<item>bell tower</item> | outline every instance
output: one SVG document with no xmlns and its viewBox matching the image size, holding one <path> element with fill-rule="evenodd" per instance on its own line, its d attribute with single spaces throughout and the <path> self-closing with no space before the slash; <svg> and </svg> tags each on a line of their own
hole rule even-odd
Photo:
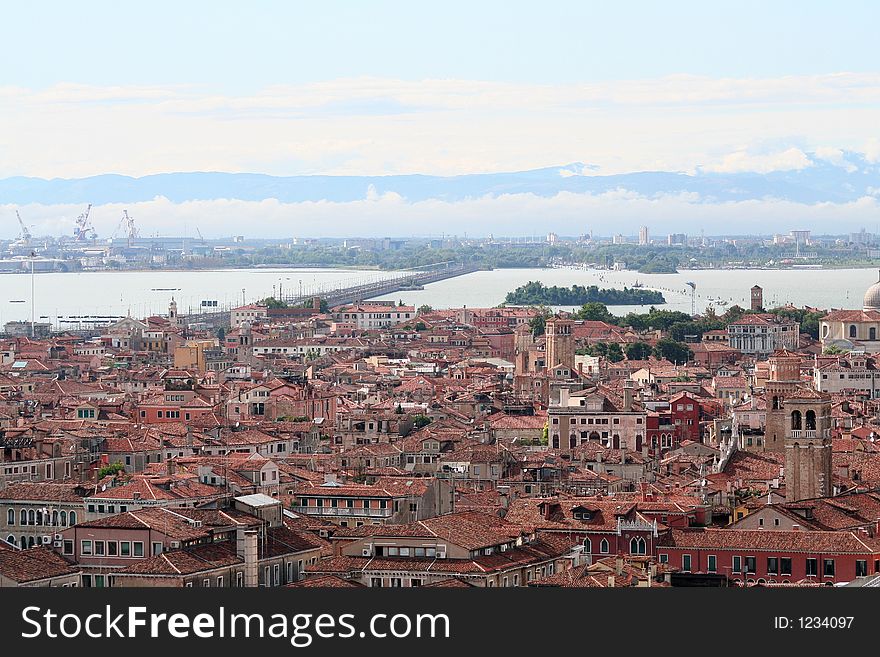
<svg viewBox="0 0 880 657">
<path fill-rule="evenodd" d="M 786 398 L 785 407 L 787 418 L 785 442 L 785 466 L 784 473 L 786 492 L 786 501 L 792 502 L 807 499 L 832 496 L 831 398 L 829 394 L 806 389 L 802 389 Z"/>
<path fill-rule="evenodd" d="M 761 287 L 756 285 L 751 288 L 751 300 L 750 309 L 753 311 L 759 312 L 763 310 L 763 291 Z"/>
<path fill-rule="evenodd" d="M 177 304 L 173 296 L 169 306 L 169 315 L 168 313 L 169 322 L 174 326 L 178 326 L 179 322 Z"/>
<path fill-rule="evenodd" d="M 546 320 L 545 329 L 545 365 L 548 370 L 557 365 L 563 365 L 573 370 L 575 358 L 573 339 L 573 321 L 556 318 Z"/>
<path fill-rule="evenodd" d="M 801 384 L 800 375 L 801 357 L 784 350 L 778 350 L 768 359 L 769 371 L 769 378 L 764 387 L 764 397 L 766 405 L 766 416 L 764 440 L 764 450 L 780 453 L 784 452 L 785 448 L 784 439 L 786 435 L 787 419 L 785 401 L 788 396 L 797 392 Z"/>
</svg>

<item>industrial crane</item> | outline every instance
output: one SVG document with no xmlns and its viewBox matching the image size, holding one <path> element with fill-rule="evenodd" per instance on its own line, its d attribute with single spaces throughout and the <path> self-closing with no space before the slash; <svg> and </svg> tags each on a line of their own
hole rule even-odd
<svg viewBox="0 0 880 657">
<path fill-rule="evenodd" d="M 16 215 L 21 228 L 21 233 L 19 238 L 19 242 L 27 246 L 30 242 L 32 237 L 30 231 L 24 223 L 19 214 L 18 210 L 16 210 Z"/>
<path fill-rule="evenodd" d="M 77 242 L 82 242 L 88 240 L 94 240 L 97 238 L 97 234 L 93 226 L 91 226 L 89 219 L 90 212 L 92 205 L 89 203 L 86 209 L 76 220 L 76 227 L 74 231 L 74 235 Z"/>
<path fill-rule="evenodd" d="M 128 215 L 127 210 L 124 210 L 122 218 L 111 236 L 111 240 L 115 238 L 121 229 L 125 228 L 125 230 L 128 242 L 128 246 L 131 246 L 134 240 L 139 237 L 139 231 L 135 223 L 133 218 Z"/>
</svg>

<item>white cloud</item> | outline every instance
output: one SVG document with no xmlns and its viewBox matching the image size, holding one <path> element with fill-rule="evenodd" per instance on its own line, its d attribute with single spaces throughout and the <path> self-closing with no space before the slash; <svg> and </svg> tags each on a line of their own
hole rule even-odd
<svg viewBox="0 0 880 657">
<path fill-rule="evenodd" d="M 778 171 L 801 170 L 813 164 L 808 155 L 798 148 L 790 148 L 783 151 L 763 154 L 752 154 L 745 150 L 741 150 L 725 155 L 720 162 L 701 167 L 703 171 L 721 173 L 739 173 L 744 172 L 767 173 Z"/>
<path fill-rule="evenodd" d="M 36 90 L 0 86 L 0 176 L 77 177 L 112 172 L 138 176 L 157 172 L 205 170 L 253 171 L 284 175 L 308 173 L 347 174 L 425 173 L 442 175 L 537 168 L 587 160 L 600 166 L 603 173 L 651 169 L 687 171 L 706 161 L 718 170 L 770 170 L 807 165 L 798 151 L 828 145 L 849 150 L 862 149 L 880 121 L 880 74 L 840 74 L 769 79 L 739 79 L 686 76 L 589 84 L 537 85 L 460 80 L 343 79 L 299 86 L 275 85 L 250 95 L 229 96 L 192 86 L 99 87 L 69 84 Z M 777 152 L 753 154 L 748 146 L 761 141 L 777 143 Z M 868 142 L 870 155 L 880 162 L 880 143 Z"/>
</svg>

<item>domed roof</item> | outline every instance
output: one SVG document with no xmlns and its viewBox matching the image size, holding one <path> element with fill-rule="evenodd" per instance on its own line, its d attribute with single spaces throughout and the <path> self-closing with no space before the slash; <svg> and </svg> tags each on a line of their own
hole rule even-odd
<svg viewBox="0 0 880 657">
<path fill-rule="evenodd" d="M 863 311 L 880 311 L 880 280 L 868 288 L 865 294 L 863 302 Z"/>
</svg>

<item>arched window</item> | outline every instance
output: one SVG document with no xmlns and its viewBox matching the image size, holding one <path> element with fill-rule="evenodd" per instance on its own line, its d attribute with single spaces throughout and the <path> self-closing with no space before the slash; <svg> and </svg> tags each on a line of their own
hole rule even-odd
<svg viewBox="0 0 880 657">
<path fill-rule="evenodd" d="M 814 410 L 808 410 L 805 415 L 805 428 L 808 430 L 816 430 L 816 415 Z"/>
<path fill-rule="evenodd" d="M 779 397 L 775 395 L 774 395 L 772 399 L 772 409 L 777 411 L 780 407 L 779 402 Z"/>
<path fill-rule="evenodd" d="M 560 445 L 560 442 L 558 434 L 554 434 L 552 441 L 554 450 L 555 449 L 559 449 Z M 71 524 L 73 524 L 73 521 L 71 521 Z"/>
<path fill-rule="evenodd" d="M 12 509 L 8 509 L 7 514 L 7 525 L 14 525 L 15 523 L 15 511 Z"/>
<path fill-rule="evenodd" d="M 828 325 L 823 324 L 822 329 L 822 337 L 827 337 L 829 330 L 829 329 Z"/>
<path fill-rule="evenodd" d="M 70 526 L 72 526 L 76 524 L 77 520 L 77 516 L 75 511 L 71 511 L 69 515 L 69 522 Z"/>
<path fill-rule="evenodd" d="M 609 544 L 607 540 L 603 538 L 600 544 L 600 552 L 603 554 L 607 554 L 609 551 Z"/>
<path fill-rule="evenodd" d="M 791 413 L 791 426 L 792 430 L 802 430 L 802 416 L 800 410 L 796 410 Z"/>
<path fill-rule="evenodd" d="M 643 438 L 641 434 L 636 434 L 635 439 L 635 450 L 637 451 L 641 451 L 642 449 Z"/>
<path fill-rule="evenodd" d="M 66 526 L 67 524 L 67 512 L 65 511 L 61 511 L 60 514 L 60 525 L 62 526 Z"/>
<path fill-rule="evenodd" d="M 577 444 L 577 439 L 575 434 L 571 434 L 570 436 L 569 443 L 569 447 L 571 448 L 575 448 Z"/>
<path fill-rule="evenodd" d="M 9 544 L 14 546 L 16 543 L 14 535 L 8 535 L 5 541 Z"/>
<path fill-rule="evenodd" d="M 594 431 L 590 433 L 589 438 L 591 440 L 596 440 L 596 441 L 600 440 L 600 437 L 599 433 Z"/>
<path fill-rule="evenodd" d="M 24 526 L 28 524 L 28 515 L 26 510 L 22 509 L 20 512 L 20 524 Z"/>
<path fill-rule="evenodd" d="M 28 538 L 28 546 L 29 548 L 33 548 L 36 544 L 36 542 L 35 537 L 31 536 L 29 537 Z"/>
<path fill-rule="evenodd" d="M 53 509 L 52 514 L 52 521 L 51 519 L 52 526 L 57 526 L 58 524 L 59 518 L 58 511 Z"/>
<path fill-rule="evenodd" d="M 630 542 L 630 552 L 633 554 L 646 554 L 646 543 L 644 538 L 640 537 L 633 537 Z"/>
<path fill-rule="evenodd" d="M 620 438 L 619 434 L 614 434 L 613 436 L 613 440 L 612 444 L 614 449 L 620 449 Z"/>
<path fill-rule="evenodd" d="M 42 525 L 43 523 L 43 513 L 41 510 L 37 510 L 39 511 L 36 511 L 35 519 L 35 523 L 33 524 Z"/>
<path fill-rule="evenodd" d="M 583 543 L 584 551 L 585 553 L 589 554 L 592 552 L 591 545 L 591 541 L 589 537 L 583 539 Z"/>
<path fill-rule="evenodd" d="M 857 329 L 855 325 L 851 325 L 849 328 L 849 337 L 854 339 L 857 335 Z"/>
</svg>

